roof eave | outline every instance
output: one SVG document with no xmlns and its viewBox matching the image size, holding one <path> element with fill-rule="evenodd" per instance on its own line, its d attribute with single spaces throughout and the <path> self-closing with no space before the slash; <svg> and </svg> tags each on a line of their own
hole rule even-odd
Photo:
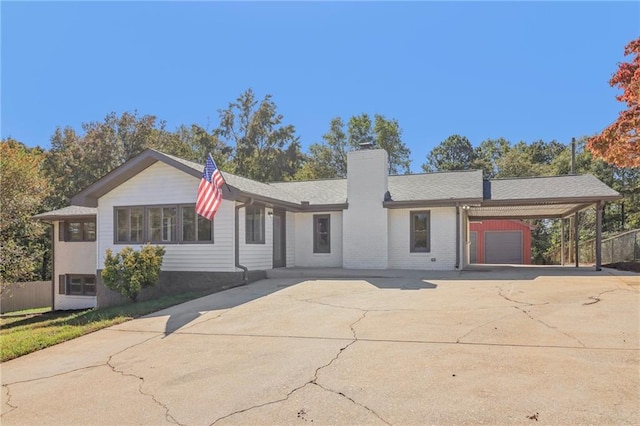
<svg viewBox="0 0 640 426">
<path fill-rule="evenodd" d="M 40 214 L 31 217 L 30 220 L 39 220 L 47 222 L 51 222 L 65 220 L 74 219 L 96 219 L 96 214 L 71 215 L 56 215 Z"/>
<path fill-rule="evenodd" d="M 551 204 L 592 204 L 604 201 L 614 201 L 624 198 L 619 194 L 617 195 L 582 197 L 545 198 L 513 199 L 496 200 L 490 199 L 486 199 L 482 201 L 482 206 L 505 206 L 516 205 L 523 206 L 528 205 Z"/>
<path fill-rule="evenodd" d="M 480 204 L 484 200 L 481 198 L 460 198 L 458 199 L 430 200 L 413 200 L 391 201 L 383 201 L 383 208 L 395 209 L 406 208 L 431 207 L 449 207 L 468 204 Z"/>
</svg>

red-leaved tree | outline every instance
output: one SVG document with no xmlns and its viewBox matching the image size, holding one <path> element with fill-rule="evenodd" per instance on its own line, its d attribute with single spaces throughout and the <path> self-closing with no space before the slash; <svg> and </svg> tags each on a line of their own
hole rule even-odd
<svg viewBox="0 0 640 426">
<path fill-rule="evenodd" d="M 617 120 L 599 134 L 589 139 L 587 147 L 594 155 L 609 163 L 621 167 L 640 167 L 640 42 L 640 38 L 630 42 L 625 48 L 624 54 L 633 56 L 629 62 L 620 63 L 618 71 L 614 74 L 609 83 L 613 87 L 621 88 L 623 93 L 615 97 L 620 101 L 626 103 L 627 108 L 621 112 Z"/>
</svg>

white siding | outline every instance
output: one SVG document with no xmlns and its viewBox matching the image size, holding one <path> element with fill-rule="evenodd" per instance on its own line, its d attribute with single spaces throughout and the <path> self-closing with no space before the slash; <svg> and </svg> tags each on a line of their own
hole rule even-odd
<svg viewBox="0 0 640 426">
<path fill-rule="evenodd" d="M 314 213 L 295 213 L 295 267 L 342 267 L 343 257 L 343 239 L 342 212 L 323 213 L 316 214 L 330 214 L 330 233 L 331 253 L 313 253 L 313 219 Z"/>
<path fill-rule="evenodd" d="M 344 230 L 343 245 L 343 264 L 345 268 L 363 268 L 384 269 L 388 268 L 388 212 L 383 206 L 384 196 L 388 186 L 387 179 L 388 158 L 385 150 L 378 149 L 354 151 L 348 153 L 347 188 L 349 206 L 343 213 Z"/>
<path fill-rule="evenodd" d="M 177 204 L 195 204 L 197 189 L 200 180 L 160 161 L 151 166 L 103 196 L 98 201 L 98 225 L 97 268 L 102 270 L 106 248 L 118 252 L 126 245 L 114 243 L 114 207 Z M 168 271 L 234 271 L 234 201 L 223 201 L 214 219 L 214 244 L 164 244 L 166 251 L 162 269 Z M 139 249 L 141 245 L 132 245 L 132 247 Z"/>
<path fill-rule="evenodd" d="M 273 268 L 273 243 L 272 239 L 273 231 L 273 223 L 272 219 L 268 214 L 274 210 L 265 207 L 265 244 L 246 244 L 245 229 L 245 208 L 239 209 L 239 236 L 240 242 L 239 246 L 240 258 L 240 264 L 246 267 L 250 270 L 265 270 Z"/>
<path fill-rule="evenodd" d="M 440 208 L 410 209 L 389 209 L 389 268 L 396 269 L 443 270 L 454 270 L 456 255 L 456 216 L 455 207 L 438 207 Z M 416 210 L 430 210 L 430 245 L 431 251 L 427 253 L 410 253 L 410 212 Z"/>
<path fill-rule="evenodd" d="M 96 275 L 96 242 L 71 242 L 59 241 L 59 228 L 62 222 L 54 222 L 54 309 L 62 310 L 92 308 L 96 306 L 96 296 L 83 296 L 59 294 L 59 275 L 74 274 Z"/>
<path fill-rule="evenodd" d="M 286 212 L 286 267 L 292 267 L 296 266 L 296 215 L 291 212 Z"/>
</svg>

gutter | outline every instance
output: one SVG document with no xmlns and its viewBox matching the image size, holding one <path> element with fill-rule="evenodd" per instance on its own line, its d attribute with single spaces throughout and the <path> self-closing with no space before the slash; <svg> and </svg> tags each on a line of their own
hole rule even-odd
<svg viewBox="0 0 640 426">
<path fill-rule="evenodd" d="M 235 260 L 235 267 L 239 269 L 243 270 L 243 284 L 248 284 L 248 268 L 244 266 L 239 263 L 239 209 L 252 205 L 254 201 L 253 198 L 249 198 L 248 202 L 235 206 Z"/>
</svg>

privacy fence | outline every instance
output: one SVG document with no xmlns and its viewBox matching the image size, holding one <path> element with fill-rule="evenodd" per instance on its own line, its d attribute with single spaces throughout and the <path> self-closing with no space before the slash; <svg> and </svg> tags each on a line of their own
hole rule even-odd
<svg viewBox="0 0 640 426">
<path fill-rule="evenodd" d="M 10 284 L 2 293 L 0 300 L 0 313 L 4 313 L 35 308 L 48 307 L 52 307 L 52 294 L 51 281 L 39 281 L 35 282 L 26 282 Z"/>
<path fill-rule="evenodd" d="M 611 263 L 634 261 L 640 261 L 640 229 L 636 229 L 619 234 L 602 240 L 602 264 L 605 265 Z M 580 263 L 595 263 L 595 239 L 584 241 L 579 243 L 579 259 Z M 572 256 L 569 251 L 572 250 L 572 242 L 565 245 L 565 262 Z M 558 265 L 560 262 L 560 251 L 558 250 L 551 255 L 552 261 Z"/>
</svg>

